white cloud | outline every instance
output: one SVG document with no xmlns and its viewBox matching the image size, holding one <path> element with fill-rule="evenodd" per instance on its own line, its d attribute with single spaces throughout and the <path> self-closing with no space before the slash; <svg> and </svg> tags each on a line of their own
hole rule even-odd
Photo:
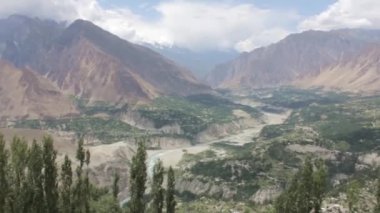
<svg viewBox="0 0 380 213">
<path fill-rule="evenodd" d="M 176 1 L 160 4 L 156 9 L 163 15 L 157 26 L 168 31 L 166 33 L 173 42 L 180 46 L 196 49 L 204 49 L 217 48 L 221 49 L 232 48 L 239 50 L 247 50 L 253 47 L 264 45 L 279 39 L 283 35 L 271 34 L 267 32 L 276 29 L 280 29 L 283 31 L 288 31 L 282 27 L 294 21 L 299 17 L 294 13 L 287 13 L 262 9 L 258 8 L 251 4 L 234 4 L 219 2 L 210 3 L 195 1 Z M 267 39 L 259 39 L 265 37 Z M 250 43 L 246 42 L 248 39 Z"/>
<path fill-rule="evenodd" d="M 284 12 L 258 8 L 251 4 L 238 4 L 231 1 L 188 1 L 180 0 L 164 1 L 153 7 L 160 16 L 155 20 L 147 20 L 127 8 L 105 8 L 100 5 L 97 0 L 14 0 L 0 2 L 0 16 L 4 17 L 16 13 L 47 18 L 72 21 L 78 18 L 87 19 L 107 30 L 133 42 L 140 42 L 155 43 L 163 45 L 175 45 L 195 50 L 208 49 L 227 49 L 234 48 L 239 51 L 248 51 L 252 49 L 278 40 L 285 36 L 291 30 L 289 26 L 296 26 L 299 18 L 295 12 Z"/>
<path fill-rule="evenodd" d="M 380 0 L 339 0 L 333 4 L 325 11 L 315 16 L 309 18 L 300 23 L 299 28 L 302 30 L 312 29 L 327 30 L 341 28 L 380 28 Z"/>
</svg>

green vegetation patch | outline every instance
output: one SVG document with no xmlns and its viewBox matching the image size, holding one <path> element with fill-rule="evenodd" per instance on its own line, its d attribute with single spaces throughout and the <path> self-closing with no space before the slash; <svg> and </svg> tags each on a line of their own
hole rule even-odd
<svg viewBox="0 0 380 213">
<path fill-rule="evenodd" d="M 218 124 L 231 122 L 235 118 L 231 111 L 235 109 L 240 109 L 245 111 L 255 117 L 261 116 L 260 112 L 257 110 L 248 106 L 236 104 L 233 103 L 228 100 L 210 95 L 198 95 L 194 96 L 190 96 L 185 98 L 177 97 L 165 97 L 157 98 L 152 104 L 140 108 L 139 112 L 142 116 L 151 120 L 154 122 L 155 128 L 160 128 L 167 125 L 176 124 L 180 125 L 186 136 L 190 138 L 194 137 L 195 135 L 204 130 L 211 124 L 218 123 Z"/>
<path fill-rule="evenodd" d="M 79 136 L 92 136 L 104 142 L 108 143 L 117 141 L 129 137 L 134 136 L 134 134 L 140 132 L 138 129 L 118 120 L 106 119 L 91 117 L 79 117 L 77 118 L 51 119 L 41 120 L 21 120 L 16 122 L 15 127 L 16 128 L 47 129 L 74 132 Z"/>
<path fill-rule="evenodd" d="M 127 111 L 128 107 L 128 105 L 127 104 L 117 105 L 102 101 L 97 101 L 93 103 L 89 104 L 88 100 L 76 98 L 77 97 L 73 97 L 72 99 L 81 113 L 82 114 L 89 116 L 95 115 L 100 113 L 104 113 L 110 115 L 115 115 L 118 113 Z"/>
<path fill-rule="evenodd" d="M 297 109 L 299 108 L 306 107 L 314 103 L 323 104 L 340 103 L 345 101 L 349 98 L 347 94 L 342 93 L 330 92 L 326 92 L 315 89 L 311 90 L 306 90 L 289 87 L 284 87 L 273 90 L 265 91 L 260 93 L 267 94 L 263 96 L 256 96 L 263 102 L 271 105 L 284 107 L 289 108 Z"/>
<path fill-rule="evenodd" d="M 264 172 L 270 170 L 272 166 L 270 162 L 268 162 L 263 159 L 259 158 L 252 157 L 245 159 L 221 159 L 209 161 L 198 162 L 190 168 L 192 174 L 206 177 L 215 178 L 225 181 L 231 181 L 235 183 L 239 183 L 245 181 L 253 180 L 260 172 Z"/>
<path fill-rule="evenodd" d="M 379 109 L 379 98 L 364 98 L 349 101 L 339 104 L 314 105 L 295 111 L 288 121 L 289 124 L 298 125 L 303 125 L 311 127 L 319 133 L 320 137 L 337 142 L 343 141 L 348 143 L 349 147 L 348 151 L 358 151 L 356 152 L 367 151 L 376 148 L 380 145 L 380 125 L 377 124 L 380 119 L 380 113 L 376 113 Z"/>
</svg>

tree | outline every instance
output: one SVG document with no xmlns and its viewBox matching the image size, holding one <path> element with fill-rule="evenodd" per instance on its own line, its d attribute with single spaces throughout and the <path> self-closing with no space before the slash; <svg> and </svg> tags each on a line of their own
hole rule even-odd
<svg viewBox="0 0 380 213">
<path fill-rule="evenodd" d="M 28 147 L 25 141 L 17 137 L 14 137 L 11 146 L 11 175 L 9 183 L 12 188 L 11 192 L 8 197 L 9 208 L 11 209 L 11 212 L 19 212 L 26 211 L 28 206 L 27 205 L 27 200 L 25 196 L 26 195 L 25 190 L 27 185 L 26 178 L 26 174 L 28 158 Z"/>
<path fill-rule="evenodd" d="M 276 212 L 283 213 L 299 213 L 310 212 L 313 210 L 317 213 L 321 211 L 321 205 L 323 198 L 325 194 L 327 182 L 326 183 L 327 176 L 327 172 L 324 165 L 323 161 L 318 160 L 313 164 L 310 158 L 307 158 L 304 163 L 303 167 L 296 173 L 292 180 L 290 185 L 278 198 L 275 203 Z"/>
<path fill-rule="evenodd" d="M 131 213 L 140 213 L 145 211 L 145 206 L 144 197 L 146 186 L 145 187 L 147 177 L 146 156 L 145 139 L 141 139 L 138 142 L 138 148 L 134 157 L 133 155 L 132 161 L 130 179 L 130 192 L 131 198 L 129 204 Z"/>
<path fill-rule="evenodd" d="M 378 178 L 377 183 L 376 199 L 377 202 L 375 208 L 374 213 L 380 213 L 380 178 Z"/>
<path fill-rule="evenodd" d="M 86 192 L 88 191 L 87 189 L 88 185 L 87 180 L 83 175 L 83 167 L 85 164 L 85 162 L 88 166 L 87 161 L 89 164 L 89 155 L 87 156 L 86 152 L 83 146 L 84 142 L 82 138 L 78 141 L 78 145 L 76 154 L 76 158 L 79 162 L 79 164 L 77 168 L 76 169 L 76 182 L 74 188 L 73 194 L 72 211 L 76 213 L 83 213 L 87 211 L 87 204 L 88 204 Z"/>
<path fill-rule="evenodd" d="M 167 213 L 174 213 L 175 211 L 176 202 L 175 199 L 175 178 L 174 171 L 171 166 L 168 171 L 167 184 L 166 203 L 166 207 Z"/>
<path fill-rule="evenodd" d="M 68 156 L 66 154 L 64 160 L 64 161 L 61 167 L 61 188 L 60 192 L 61 202 L 61 209 L 62 213 L 71 213 L 71 209 L 72 205 L 71 201 L 72 191 L 71 187 L 72 187 L 73 180 L 73 176 L 71 164 L 72 163 Z"/>
<path fill-rule="evenodd" d="M 85 155 L 86 171 L 84 179 L 84 185 L 83 200 L 85 207 L 85 213 L 89 213 L 90 211 L 90 206 L 91 194 L 90 189 L 89 172 L 89 167 L 88 169 L 90 162 L 90 154 L 89 150 L 87 150 Z"/>
<path fill-rule="evenodd" d="M 164 177 L 164 169 L 161 161 L 159 160 L 155 165 L 153 169 L 153 173 L 152 190 L 153 201 L 152 205 L 152 209 L 154 213 L 162 213 L 163 206 L 164 200 L 164 190 L 162 186 Z"/>
<path fill-rule="evenodd" d="M 43 152 L 44 174 L 44 189 L 46 201 L 46 211 L 49 213 L 54 213 L 58 212 L 59 195 L 58 190 L 58 173 L 56 163 L 56 159 L 57 153 L 54 149 L 53 144 L 53 139 L 50 137 L 44 137 L 43 142 Z"/>
<path fill-rule="evenodd" d="M 119 192 L 119 188 L 118 184 L 119 184 L 120 177 L 117 171 L 116 173 L 115 171 L 114 175 L 112 189 L 112 194 L 115 199 L 119 198 L 118 197 Z"/>
<path fill-rule="evenodd" d="M 310 158 L 308 156 L 304 162 L 304 166 L 301 173 L 301 179 L 298 190 L 299 196 L 300 194 L 300 199 L 298 204 L 299 208 L 298 208 L 300 212 L 310 212 L 313 208 L 313 184 L 314 186 L 313 179 L 313 165 Z"/>
<path fill-rule="evenodd" d="M 314 199 L 313 201 L 315 213 L 319 213 L 321 209 L 321 207 L 326 190 L 327 186 L 327 171 L 324 164 L 322 160 L 317 160 L 315 164 L 316 166 L 317 171 L 313 174 L 313 182 L 314 180 L 313 189 Z"/>
<path fill-rule="evenodd" d="M 348 184 L 346 195 L 347 193 L 347 198 L 349 210 L 349 212 L 354 212 L 355 208 L 359 198 L 359 184 L 355 179 Z"/>
<path fill-rule="evenodd" d="M 9 188 L 7 175 L 8 173 L 8 162 L 9 154 L 7 150 L 5 148 L 5 141 L 3 135 L 0 134 L 0 212 L 5 212 L 6 210 L 6 202 L 10 188 Z"/>
<path fill-rule="evenodd" d="M 27 176 L 28 186 L 28 201 L 30 202 L 30 206 L 28 208 L 28 212 L 40 213 L 45 209 L 44 200 L 45 200 L 44 193 L 44 181 L 43 170 L 44 166 L 43 153 L 41 146 L 34 140 L 30 150 L 29 151 L 28 172 Z"/>
</svg>

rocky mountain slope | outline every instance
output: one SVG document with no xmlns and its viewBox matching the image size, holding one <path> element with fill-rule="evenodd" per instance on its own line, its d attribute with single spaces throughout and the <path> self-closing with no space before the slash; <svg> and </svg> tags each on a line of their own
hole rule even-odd
<svg viewBox="0 0 380 213">
<path fill-rule="evenodd" d="M 4 117 L 27 118 L 45 117 L 54 116 L 61 116 L 71 114 L 76 114 L 77 112 L 72 102 L 59 91 L 52 83 L 30 70 L 22 70 L 18 69 L 11 64 L 0 59 L 0 118 Z"/>
<path fill-rule="evenodd" d="M 128 42 L 102 29 L 88 21 L 78 20 L 66 27 L 65 23 L 58 23 L 48 20 L 43 20 L 18 15 L 14 15 L 6 19 L 0 20 L 0 59 L 18 68 L 21 76 L 25 70 L 33 70 L 33 76 L 41 81 L 47 82 L 56 88 L 56 92 L 65 97 L 75 97 L 90 103 L 106 102 L 110 104 L 140 103 L 150 101 L 157 97 L 169 95 L 180 96 L 211 92 L 210 88 L 198 82 L 190 72 L 148 48 Z M 33 87 L 40 87 L 33 82 L 26 78 L 25 82 Z M 41 93 L 39 98 L 52 101 L 51 97 Z M 13 90 L 23 86 L 13 81 Z M 7 87 L 3 87 L 3 94 L 11 93 Z M 53 111 L 56 110 L 52 105 L 43 107 Z M 13 114 L 20 116 L 25 114 L 15 110 Z M 26 94 L 21 93 L 14 97 L 16 99 L 22 97 Z M 70 107 L 61 112 L 71 112 Z"/>
<path fill-rule="evenodd" d="M 359 56 L 331 66 L 321 71 L 318 75 L 303 79 L 295 83 L 295 85 L 303 87 L 323 87 L 331 89 L 339 89 L 349 91 L 362 92 L 360 91 L 373 92 L 380 91 L 380 46 L 376 46 L 362 52 Z"/>
<path fill-rule="evenodd" d="M 360 57 L 367 57 L 361 55 L 366 53 L 367 49 L 375 44 L 380 44 L 380 31 L 376 30 L 350 30 L 346 29 L 327 32 L 321 31 L 308 31 L 298 34 L 291 35 L 277 43 L 273 44 L 269 46 L 256 49 L 249 53 L 244 53 L 235 60 L 217 66 L 207 77 L 207 81 L 214 87 L 227 88 L 256 88 L 269 87 L 292 84 L 306 79 L 310 82 L 314 78 L 333 68 L 344 64 L 348 61 Z M 345 83 L 339 81 L 334 84 L 336 87 L 346 89 L 366 89 L 366 82 L 361 82 L 362 85 L 352 88 Z M 328 86 L 330 82 L 321 80 L 318 86 Z M 362 65 L 350 63 L 349 68 Z M 376 61 L 376 57 L 368 60 Z"/>
</svg>

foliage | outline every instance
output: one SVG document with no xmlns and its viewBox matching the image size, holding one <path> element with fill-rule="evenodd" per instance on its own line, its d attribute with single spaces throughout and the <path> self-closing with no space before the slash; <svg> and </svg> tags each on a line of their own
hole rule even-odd
<svg viewBox="0 0 380 213">
<path fill-rule="evenodd" d="M 9 151 L 5 147 L 5 143 L 3 138 L 0 134 L 0 168 L 1 188 L 0 192 L 1 212 L 8 213 L 28 212 L 35 213 L 46 213 L 55 212 L 59 213 L 74 212 L 82 213 L 87 212 L 103 212 L 97 207 L 100 202 L 104 207 L 106 202 L 110 206 L 107 212 L 122 212 L 116 199 L 109 200 L 107 197 L 112 195 L 101 189 L 96 188 L 89 183 L 88 176 L 77 176 L 76 180 L 81 182 L 81 186 L 77 183 L 73 187 L 72 180 L 71 160 L 66 156 L 59 172 L 56 161 L 57 153 L 53 146 L 53 141 L 51 137 L 45 137 L 42 142 L 33 141 L 32 145 L 29 148 L 25 140 L 15 137 L 12 142 Z M 89 153 L 82 148 L 78 148 L 78 158 L 88 166 L 90 162 L 89 157 Z M 75 195 L 78 185 L 81 193 L 79 196 Z M 82 172 L 77 169 L 77 175 Z"/>
<path fill-rule="evenodd" d="M 146 159 L 145 138 L 141 138 L 138 142 L 138 148 L 135 156 L 133 156 L 132 161 L 130 179 L 130 200 L 128 204 L 131 213 L 139 213 L 145 211 L 145 204 L 144 197 L 146 186 L 147 174 Z"/>
<path fill-rule="evenodd" d="M 174 171 L 171 166 L 168 171 L 167 189 L 166 194 L 166 212 L 169 213 L 174 213 L 175 211 L 176 203 L 177 205 L 175 198 L 175 180 Z"/>
<path fill-rule="evenodd" d="M 302 169 L 299 170 L 291 182 L 289 187 L 280 195 L 276 201 L 275 206 L 276 212 L 283 213 L 299 213 L 310 212 L 314 209 L 314 212 L 320 212 L 321 204 L 326 191 L 327 181 L 326 183 L 327 173 L 322 162 L 320 161 L 315 162 L 315 170 L 310 158 L 307 158 Z"/>
<path fill-rule="evenodd" d="M 355 212 L 355 208 L 357 203 L 359 199 L 359 184 L 355 179 L 348 184 L 346 195 L 347 193 L 347 198 L 349 210 L 350 213 Z"/>
<path fill-rule="evenodd" d="M 46 129 L 51 129 L 63 131 L 74 132 L 78 135 L 79 138 L 86 136 L 91 136 L 96 138 L 105 142 L 115 142 L 125 138 L 131 137 L 135 133 L 139 133 L 139 130 L 121 121 L 112 119 L 105 119 L 93 117 L 78 117 L 76 118 L 50 119 L 42 120 L 21 120 L 16 122 L 15 127 L 18 128 Z"/>
<path fill-rule="evenodd" d="M 159 160 L 155 165 L 153 169 L 152 191 L 152 195 L 153 199 L 152 207 L 153 213 L 162 213 L 163 206 L 164 202 L 164 190 L 162 187 L 164 176 L 164 169 L 161 161 Z"/>
<path fill-rule="evenodd" d="M 167 125 L 178 124 L 184 132 L 187 137 L 192 138 L 197 134 L 205 129 L 210 125 L 217 122 L 218 124 L 230 122 L 234 119 L 232 112 L 233 109 L 240 109 L 250 114 L 255 117 L 260 117 L 261 115 L 259 111 L 251 107 L 233 103 L 226 99 L 224 99 L 211 95 L 194 95 L 186 98 L 174 97 L 162 97 L 155 100 L 152 105 L 142 107 L 138 110 L 142 116 L 153 121 L 156 128 L 160 128 Z"/>
<path fill-rule="evenodd" d="M 261 97 L 260 100 L 265 103 L 276 106 L 297 109 L 301 108 L 306 107 L 314 103 L 323 104 L 328 104 L 344 102 L 349 97 L 345 94 L 340 93 L 340 94 L 333 92 L 325 92 L 317 90 L 306 90 L 298 89 L 290 87 L 283 87 L 273 90 L 275 91 L 266 91 L 271 95 Z"/>
</svg>

